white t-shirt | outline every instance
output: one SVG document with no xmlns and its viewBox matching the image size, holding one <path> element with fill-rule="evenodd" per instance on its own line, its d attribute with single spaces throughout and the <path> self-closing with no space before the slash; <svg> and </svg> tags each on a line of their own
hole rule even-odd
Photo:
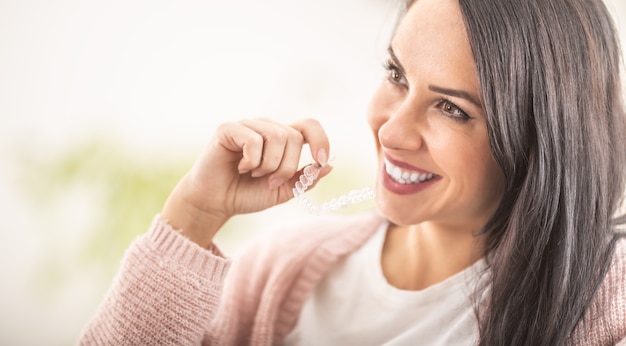
<svg viewBox="0 0 626 346">
<path fill-rule="evenodd" d="M 383 276 L 381 265 L 381 253 L 388 225 L 385 223 L 361 248 L 332 267 L 329 272 L 318 284 L 305 302 L 298 321 L 295 327 L 286 338 L 285 345 L 361 346 L 374 345 L 473 345 L 477 344 L 478 330 L 473 301 L 470 297 L 476 286 L 476 281 L 485 265 L 484 260 L 480 260 L 471 266 L 441 282 L 419 291 L 400 290 L 390 285 Z"/>
</svg>

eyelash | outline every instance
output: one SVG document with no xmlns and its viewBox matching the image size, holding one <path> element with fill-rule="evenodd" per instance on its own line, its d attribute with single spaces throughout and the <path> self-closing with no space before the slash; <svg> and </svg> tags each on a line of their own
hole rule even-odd
<svg viewBox="0 0 626 346">
<path fill-rule="evenodd" d="M 437 104 L 437 106 L 444 116 L 446 116 L 455 121 L 463 122 L 471 119 L 471 117 L 464 111 L 454 103 L 447 99 L 442 97 Z M 444 109 L 448 107 L 452 108 L 455 113 L 458 111 L 458 114 L 452 114 Z"/>
<path fill-rule="evenodd" d="M 462 122 L 472 119 L 464 110 L 459 107 L 454 103 L 445 97 L 441 97 L 437 104 L 438 109 L 440 110 L 443 115 L 455 121 Z M 403 74 L 394 62 L 390 60 L 388 60 L 383 63 L 383 68 L 387 71 L 386 78 L 388 81 L 394 85 L 404 87 L 405 85 L 399 80 L 404 79 Z M 453 113 L 459 112 L 457 114 L 453 114 L 445 110 L 444 111 L 444 107 L 448 107 L 453 109 Z M 393 78 L 395 74 L 397 77 Z"/>
<path fill-rule="evenodd" d="M 404 78 L 401 71 L 400 70 L 394 62 L 390 60 L 388 60 L 383 63 L 383 68 L 387 71 L 386 78 L 389 82 L 395 85 L 403 85 L 399 80 L 394 78 L 392 74 L 397 74 L 398 78 Z"/>
</svg>

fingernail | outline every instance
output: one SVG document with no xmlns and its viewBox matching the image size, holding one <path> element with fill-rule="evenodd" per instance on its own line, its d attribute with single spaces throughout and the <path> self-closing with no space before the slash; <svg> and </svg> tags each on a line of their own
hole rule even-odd
<svg viewBox="0 0 626 346">
<path fill-rule="evenodd" d="M 321 149 L 319 149 L 317 153 L 317 159 L 318 163 L 322 166 L 325 166 L 327 163 L 328 159 L 328 155 L 325 149 L 323 148 Z"/>
</svg>

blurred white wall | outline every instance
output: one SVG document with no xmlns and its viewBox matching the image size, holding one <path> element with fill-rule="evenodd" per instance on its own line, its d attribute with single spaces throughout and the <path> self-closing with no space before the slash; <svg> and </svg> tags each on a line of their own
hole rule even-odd
<svg viewBox="0 0 626 346">
<path fill-rule="evenodd" d="M 77 284 L 54 304 L 42 305 L 30 297 L 28 274 L 43 244 L 37 239 L 37 220 L 13 184 L 15 172 L 11 168 L 15 153 L 24 147 L 42 157 L 53 156 L 98 134 L 111 134 L 131 151 L 141 155 L 168 156 L 201 149 L 217 123 L 248 117 L 272 117 L 286 122 L 303 117 L 317 117 L 326 127 L 336 156 L 335 167 L 340 168 L 343 161 L 373 168 L 372 144 L 364 113 L 370 95 L 384 74 L 380 67 L 396 12 L 391 0 L 270 0 L 266 1 L 164 0 L 0 0 L 0 211 L 2 239 L 0 247 L 0 268 L 3 278 L 0 293 L 0 344 L 22 345 L 43 344 L 64 344 L 76 336 L 88 312 L 93 310 L 88 284 Z M 620 31 L 626 29 L 626 3 L 622 0 L 609 0 L 608 5 L 615 13 Z M 61 233 L 69 241 L 80 237 Z M 374 176 L 372 169 L 364 169 L 364 174 Z M 64 232 L 51 225 L 49 232 Z"/>
</svg>

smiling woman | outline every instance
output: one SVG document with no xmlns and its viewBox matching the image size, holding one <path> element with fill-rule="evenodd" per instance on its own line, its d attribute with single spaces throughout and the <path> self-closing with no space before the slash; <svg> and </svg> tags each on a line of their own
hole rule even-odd
<svg viewBox="0 0 626 346">
<path fill-rule="evenodd" d="M 81 344 L 358 345 L 476 345 L 577 345 L 626 343 L 626 241 L 616 228 L 626 220 L 617 214 L 626 184 L 626 116 L 621 96 L 619 53 L 615 29 L 604 3 L 599 0 L 518 1 L 514 0 L 421 0 L 408 2 L 388 48 L 387 75 L 371 99 L 366 118 L 375 138 L 378 167 L 376 186 L 376 211 L 347 216 L 329 216 L 276 229 L 277 234 L 264 236 L 232 260 L 221 253 L 214 237 L 234 215 L 261 211 L 292 199 L 294 185 L 306 169 L 297 166 L 306 145 L 322 178 L 331 173 L 329 139 L 320 123 L 310 118 L 287 125 L 268 119 L 249 119 L 221 124 L 189 172 L 182 177 L 147 233 L 131 246 L 111 290 L 82 335 Z"/>
</svg>

